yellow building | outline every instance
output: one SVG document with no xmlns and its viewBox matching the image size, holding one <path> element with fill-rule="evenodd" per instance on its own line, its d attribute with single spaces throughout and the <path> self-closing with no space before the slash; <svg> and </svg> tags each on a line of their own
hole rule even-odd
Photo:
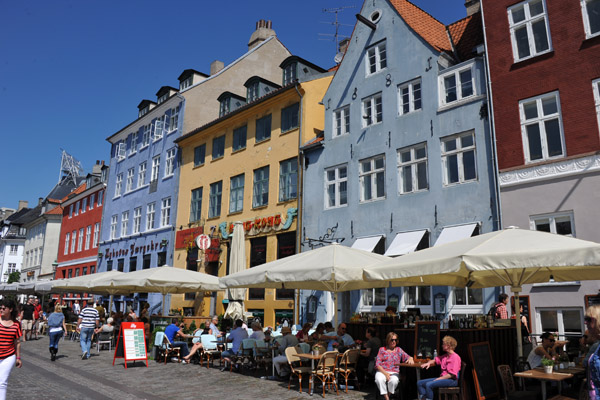
<svg viewBox="0 0 600 400">
<path fill-rule="evenodd" d="M 246 243 L 247 268 L 297 253 L 299 248 L 298 235 L 299 229 L 297 215 L 301 200 L 301 170 L 298 166 L 300 145 L 322 133 L 324 126 L 324 109 L 320 102 L 331 80 L 331 74 L 299 57 L 291 56 L 282 62 L 283 87 L 257 76 L 251 77 L 245 84 L 246 98 L 230 92 L 223 92 L 218 98 L 221 117 L 184 135 L 177 140 L 182 156 L 178 199 L 177 232 L 174 266 L 222 276 L 229 274 L 229 252 L 233 223 L 241 220 L 244 224 Z M 246 310 L 261 318 L 265 325 L 273 325 L 284 317 L 293 320 L 294 290 L 248 289 L 245 304 Z M 208 292 L 194 295 L 173 296 L 170 303 L 173 308 L 193 309 L 194 315 L 208 315 L 212 312 L 219 314 L 225 312 L 224 292 L 219 292 L 216 297 Z M 211 237 L 211 246 L 207 251 L 198 250 L 193 239 L 202 232 Z"/>
</svg>

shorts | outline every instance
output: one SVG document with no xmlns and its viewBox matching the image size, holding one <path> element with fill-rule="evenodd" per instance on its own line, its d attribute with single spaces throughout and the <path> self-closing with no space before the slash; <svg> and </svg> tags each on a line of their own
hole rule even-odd
<svg viewBox="0 0 600 400">
<path fill-rule="evenodd" d="M 21 329 L 24 330 L 32 330 L 33 328 L 33 320 L 22 320 L 21 323 Z"/>
</svg>

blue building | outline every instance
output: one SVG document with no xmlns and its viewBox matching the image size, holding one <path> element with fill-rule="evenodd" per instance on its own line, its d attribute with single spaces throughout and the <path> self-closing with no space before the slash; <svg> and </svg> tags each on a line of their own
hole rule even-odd
<svg viewBox="0 0 600 400">
<path fill-rule="evenodd" d="M 408 1 L 402 0 L 369 0 L 364 3 L 341 63 L 323 100 L 325 107 L 325 131 L 322 139 L 304 146 L 304 166 L 303 251 L 327 241 L 342 241 L 346 245 L 391 256 L 398 256 L 442 243 L 498 229 L 498 206 L 494 167 L 494 154 L 489 128 L 481 19 L 478 10 L 447 27 Z M 498 294 L 496 289 L 456 289 L 445 287 L 403 287 L 347 292 L 340 295 L 341 320 L 348 320 L 354 312 L 382 312 L 390 305 L 402 311 L 418 306 L 421 313 L 435 315 L 439 319 L 485 313 Z M 301 298 L 301 320 L 321 321 L 334 319 L 330 293 L 303 291 Z"/>
</svg>

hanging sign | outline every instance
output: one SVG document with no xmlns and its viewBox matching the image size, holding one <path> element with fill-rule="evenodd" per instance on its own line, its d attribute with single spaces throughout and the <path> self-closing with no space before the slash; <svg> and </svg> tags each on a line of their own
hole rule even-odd
<svg viewBox="0 0 600 400">
<path fill-rule="evenodd" d="M 209 236 L 205 234 L 203 234 L 196 237 L 196 244 L 199 249 L 204 250 L 208 249 L 210 247 L 211 241 Z"/>
<path fill-rule="evenodd" d="M 146 366 L 148 367 L 144 326 L 144 322 L 122 322 L 118 336 L 113 361 L 113 366 L 117 358 L 124 358 L 125 362 L 125 368 L 127 368 L 127 362 L 141 360 L 146 362 Z"/>
</svg>

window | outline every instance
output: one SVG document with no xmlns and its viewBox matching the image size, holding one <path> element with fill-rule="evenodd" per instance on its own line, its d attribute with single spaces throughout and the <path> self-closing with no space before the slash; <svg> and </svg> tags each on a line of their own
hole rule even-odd
<svg viewBox="0 0 600 400">
<path fill-rule="evenodd" d="M 115 189 L 115 196 L 113 197 L 118 197 L 121 195 L 122 183 L 123 175 L 122 173 L 117 175 Z M 78 210 L 76 210 L 76 215 L 78 214 Z"/>
<path fill-rule="evenodd" d="M 82 275 L 87 275 L 87 267 L 82 267 Z"/>
<path fill-rule="evenodd" d="M 440 75 L 438 79 L 440 87 L 440 106 L 447 105 L 457 101 L 463 100 L 475 95 L 473 75 L 474 63 L 472 63 L 465 67 L 456 69 L 450 72 Z"/>
<path fill-rule="evenodd" d="M 191 86 L 192 84 L 193 76 L 190 76 L 184 80 L 180 82 L 180 90 L 183 90 Z"/>
<path fill-rule="evenodd" d="M 134 168 L 130 168 L 128 171 L 127 175 L 126 188 L 126 192 L 129 192 L 133 190 L 133 184 L 134 180 L 135 170 Z"/>
<path fill-rule="evenodd" d="M 77 231 L 73 230 L 71 234 L 71 248 L 70 253 L 72 254 L 75 252 L 76 240 Z M 37 250 L 36 251 L 37 253 Z"/>
<path fill-rule="evenodd" d="M 249 103 L 255 100 L 259 97 L 259 82 L 254 82 L 247 87 L 247 102 Z"/>
<path fill-rule="evenodd" d="M 137 147 L 138 136 L 138 132 L 133 132 L 131 135 L 131 141 L 129 154 L 131 155 L 135 153 L 136 153 Z"/>
<path fill-rule="evenodd" d="M 595 102 L 597 116 L 598 118 L 598 125 L 600 129 L 600 79 L 597 79 L 593 81 L 593 90 Z"/>
<path fill-rule="evenodd" d="M 422 109 L 421 96 L 421 80 L 420 78 L 404 84 L 403 84 L 398 87 L 399 105 L 399 114 L 402 115 L 410 113 Z"/>
<path fill-rule="evenodd" d="M 279 201 L 286 201 L 297 198 L 298 165 L 296 157 L 282 162 L 280 164 L 279 189 Z"/>
<path fill-rule="evenodd" d="M 427 151 L 426 144 L 421 144 L 416 146 L 400 149 L 398 151 L 398 158 L 399 194 L 405 194 L 428 189 L 427 162 Z"/>
<path fill-rule="evenodd" d="M 14 272 L 16 272 L 16 263 L 8 263 L 8 269 L 7 271 L 9 275 Z"/>
<path fill-rule="evenodd" d="M 360 195 L 360 201 L 363 202 L 372 200 L 383 199 L 385 195 L 385 175 L 384 171 L 385 163 L 385 159 L 383 155 L 360 161 L 359 173 Z"/>
<path fill-rule="evenodd" d="M 162 199 L 161 212 L 161 226 L 163 227 L 168 226 L 170 225 L 171 203 L 171 199 L 170 197 L 168 198 Z"/>
<path fill-rule="evenodd" d="M 94 207 L 95 197 L 95 193 L 91 194 L 90 197 L 89 208 L 91 211 Z"/>
<path fill-rule="evenodd" d="M 155 228 L 155 204 L 154 202 L 147 204 L 146 225 L 146 231 L 150 230 Z"/>
<path fill-rule="evenodd" d="M 137 270 L 137 257 L 135 256 L 129 258 L 129 272 L 133 272 Z"/>
<path fill-rule="evenodd" d="M 442 161 L 444 173 L 444 185 L 449 185 L 473 181 L 477 179 L 477 175 L 475 155 L 475 140 L 473 132 L 461 134 L 442 139 Z"/>
<path fill-rule="evenodd" d="M 99 241 L 100 223 L 95 223 L 94 228 L 93 246 L 95 249 L 98 245 Z"/>
<path fill-rule="evenodd" d="M 92 226 L 90 225 L 86 227 L 85 246 L 85 250 L 89 250 L 90 246 L 91 236 L 91 232 Z"/>
<path fill-rule="evenodd" d="M 159 118 L 155 120 L 153 129 L 153 133 L 152 138 L 153 136 L 153 141 L 157 141 L 161 139 L 163 135 L 164 125 L 164 120 L 161 118 Z"/>
<path fill-rule="evenodd" d="M 65 237 L 64 250 L 64 255 L 67 255 L 69 251 L 69 247 L 70 233 L 66 233 Z"/>
<path fill-rule="evenodd" d="M 256 120 L 256 143 L 261 142 L 270 138 L 271 134 L 271 116 L 270 114 L 266 116 Z"/>
<path fill-rule="evenodd" d="M 524 100 L 519 103 L 522 135 L 526 162 L 532 162 L 560 157 L 564 156 L 563 147 L 563 132 L 558 92 L 555 92 L 530 99 Z"/>
<path fill-rule="evenodd" d="M 404 287 L 404 293 L 403 297 L 405 306 L 431 306 L 431 286 L 420 286 L 412 287 Z"/>
<path fill-rule="evenodd" d="M 229 209 L 229 213 L 241 212 L 243 209 L 243 201 L 245 181 L 245 174 L 241 174 L 231 178 L 230 183 L 230 194 Z"/>
<path fill-rule="evenodd" d="M 11 244 L 10 246 L 9 255 L 17 255 L 18 251 L 18 245 Z"/>
<path fill-rule="evenodd" d="M 213 139 L 212 146 L 212 159 L 214 160 L 220 158 L 224 156 L 225 140 L 225 135 L 223 135 Z"/>
<path fill-rule="evenodd" d="M 113 215 L 111 218 L 110 237 L 110 239 L 115 239 L 117 236 L 117 229 L 118 215 Z"/>
<path fill-rule="evenodd" d="M 201 219 L 201 210 L 202 200 L 203 188 L 201 187 L 196 189 L 192 190 L 191 198 L 191 202 L 190 221 L 191 222 L 197 221 Z"/>
<path fill-rule="evenodd" d="M 289 64 L 284 68 L 283 73 L 283 84 L 284 86 L 289 84 L 293 82 L 297 79 L 297 63 L 294 62 Z"/>
<path fill-rule="evenodd" d="M 80 205 L 80 201 L 77 201 L 75 204 L 75 216 L 79 215 Z"/>
<path fill-rule="evenodd" d="M 281 133 L 286 132 L 296 128 L 298 128 L 299 122 L 298 118 L 299 116 L 299 103 L 296 103 L 288 107 L 282 109 L 281 114 Z"/>
<path fill-rule="evenodd" d="M 334 112 L 334 127 L 333 129 L 335 137 L 347 134 L 350 132 L 350 106 L 346 106 Z"/>
<path fill-rule="evenodd" d="M 233 133 L 233 138 L 232 151 L 237 151 L 246 148 L 247 130 L 247 126 L 245 125 L 234 130 Z"/>
<path fill-rule="evenodd" d="M 98 200 L 97 205 L 100 206 L 101 206 L 103 201 L 103 197 L 104 191 L 99 191 L 98 194 Z"/>
<path fill-rule="evenodd" d="M 600 34 L 600 0 L 581 0 L 583 17 L 584 22 L 584 26 L 587 38 Z"/>
<path fill-rule="evenodd" d="M 83 199 L 82 200 L 81 212 L 82 214 L 86 212 L 87 204 L 87 197 Z"/>
<path fill-rule="evenodd" d="M 326 191 L 325 206 L 326 209 L 347 205 L 347 165 L 330 168 L 325 171 L 325 193 Z"/>
<path fill-rule="evenodd" d="M 160 156 L 157 156 L 153 158 L 152 163 L 151 178 L 151 182 L 154 182 L 158 180 L 160 164 Z"/>
<path fill-rule="evenodd" d="M 365 62 L 366 66 L 366 75 L 370 75 L 379 71 L 386 68 L 387 64 L 386 55 L 386 43 L 382 42 L 368 49 L 367 49 Z"/>
<path fill-rule="evenodd" d="M 137 186 L 138 188 L 142 187 L 145 183 L 147 166 L 147 162 L 144 162 L 139 165 L 137 182 Z"/>
<path fill-rule="evenodd" d="M 149 146 L 150 140 L 151 124 L 146 124 L 143 129 L 142 142 L 142 148 Z"/>
<path fill-rule="evenodd" d="M 121 237 L 123 237 L 127 235 L 128 231 L 129 215 L 129 211 L 126 211 L 122 213 L 121 220 Z"/>
<path fill-rule="evenodd" d="M 454 305 L 483 305 L 483 290 L 479 288 L 480 289 L 464 288 L 453 288 L 453 299 Z"/>
<path fill-rule="evenodd" d="M 172 176 L 174 173 L 176 148 L 172 148 L 167 151 L 166 156 L 166 160 L 164 176 L 167 177 Z"/>
<path fill-rule="evenodd" d="M 210 184 L 209 205 L 209 209 L 208 218 L 214 218 L 220 216 L 221 212 L 222 183 L 221 181 Z"/>
<path fill-rule="evenodd" d="M 583 324 L 583 313 L 581 308 L 558 308 L 554 309 L 536 308 L 537 317 L 536 319 L 539 325 L 536 331 L 541 332 L 557 332 L 559 337 L 571 336 L 575 336 L 579 337 L 583 334 L 582 330 Z"/>
<path fill-rule="evenodd" d="M 84 229 L 80 227 L 79 232 L 77 247 L 77 251 L 79 252 L 82 251 L 84 235 Z"/>
<path fill-rule="evenodd" d="M 542 54 L 551 50 L 548 20 L 545 7 L 545 0 L 527 0 L 509 8 L 508 13 L 510 31 L 514 61 L 516 62 Z"/>
<path fill-rule="evenodd" d="M 264 206 L 268 204 L 269 180 L 269 165 L 261 168 L 254 170 L 253 200 L 253 208 Z"/>
<path fill-rule="evenodd" d="M 122 142 L 117 143 L 116 148 L 116 154 L 118 161 L 122 161 L 126 156 L 126 145 L 125 141 L 120 141 Z"/>
<path fill-rule="evenodd" d="M 204 164 L 205 163 L 206 144 L 201 145 L 194 148 L 194 167 L 196 167 Z"/>
<path fill-rule="evenodd" d="M 530 228 L 533 230 L 541 231 L 568 236 L 574 236 L 574 217 L 572 212 L 568 212 L 566 213 L 558 213 L 534 216 L 530 217 Z"/>
<path fill-rule="evenodd" d="M 231 97 L 228 96 L 228 97 L 223 98 L 220 102 L 220 106 L 219 115 L 221 117 L 230 112 L 230 105 Z"/>
<path fill-rule="evenodd" d="M 362 101 L 363 113 L 363 127 L 367 127 L 374 124 L 382 122 L 382 99 L 381 94 L 378 94 L 367 98 Z"/>
<path fill-rule="evenodd" d="M 171 109 L 168 128 L 169 132 L 173 132 L 177 130 L 178 128 L 178 118 L 180 109 L 180 105 L 176 107 Z"/>
<path fill-rule="evenodd" d="M 71 204 L 69 208 L 69 218 L 72 218 L 73 212 L 73 204 Z"/>
<path fill-rule="evenodd" d="M 385 307 L 387 304 L 387 299 L 386 288 L 375 288 L 371 289 L 361 290 L 361 302 L 362 302 L 361 306 L 370 308 L 377 307 Z"/>
<path fill-rule="evenodd" d="M 132 233 L 136 234 L 141 232 L 141 221 L 142 215 L 141 217 L 142 211 L 142 207 L 138 207 L 134 209 L 133 229 Z"/>
</svg>

